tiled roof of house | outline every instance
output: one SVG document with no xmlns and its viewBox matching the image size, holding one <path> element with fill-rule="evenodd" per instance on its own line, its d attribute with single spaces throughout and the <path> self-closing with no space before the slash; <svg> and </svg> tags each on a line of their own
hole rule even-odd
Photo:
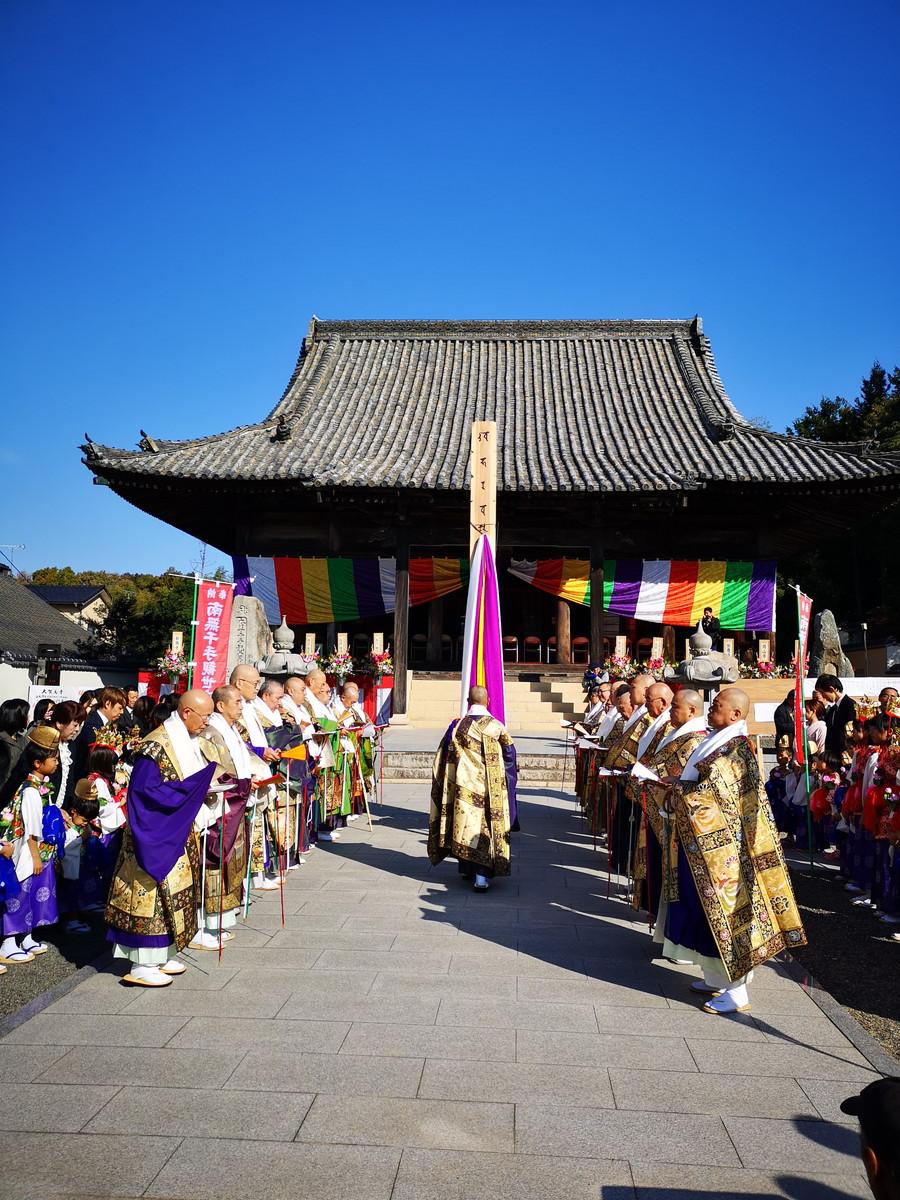
<svg viewBox="0 0 900 1200">
<path fill-rule="evenodd" d="M 86 636 L 84 631 L 53 608 L 29 588 L 4 571 L 0 576 L 0 660 L 16 664 L 33 662 L 37 655 L 37 648 L 40 643 L 61 644 L 63 662 L 85 665 L 87 657 L 80 652 L 76 644 L 77 640 Z"/>
<path fill-rule="evenodd" d="M 47 603 L 53 605 L 86 605 L 105 591 L 104 586 L 76 585 L 67 586 L 59 585 L 42 585 L 30 584 L 28 589 Z"/>
</svg>

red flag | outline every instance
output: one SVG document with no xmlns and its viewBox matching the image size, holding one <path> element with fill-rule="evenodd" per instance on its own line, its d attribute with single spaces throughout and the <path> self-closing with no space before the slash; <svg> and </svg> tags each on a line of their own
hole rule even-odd
<svg viewBox="0 0 900 1200">
<path fill-rule="evenodd" d="M 233 596 L 233 585 L 214 581 L 201 581 L 198 586 L 194 652 L 195 667 L 193 673 L 194 685 L 209 693 L 226 682 L 227 664 Z"/>
<path fill-rule="evenodd" d="M 798 643 L 798 652 L 795 667 L 794 720 L 795 727 L 794 756 L 798 763 L 803 764 L 805 760 L 805 749 L 806 745 L 805 734 L 806 721 L 803 688 L 808 638 L 812 605 L 812 599 L 798 590 L 798 622 L 799 626 Z"/>
</svg>

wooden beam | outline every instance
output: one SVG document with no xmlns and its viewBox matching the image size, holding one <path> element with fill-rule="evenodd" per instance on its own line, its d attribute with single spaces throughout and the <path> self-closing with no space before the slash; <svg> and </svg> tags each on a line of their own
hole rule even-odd
<svg viewBox="0 0 900 1200">
<path fill-rule="evenodd" d="M 591 591 L 590 612 L 590 660 L 597 663 L 604 661 L 603 644 L 603 602 L 604 580 L 604 558 L 603 545 L 595 537 L 590 546 L 590 584 Z"/>
<path fill-rule="evenodd" d="M 557 643 L 557 661 L 561 664 L 571 664 L 572 660 L 571 637 L 571 613 L 568 601 L 563 598 L 557 598 L 557 621 L 556 625 Z"/>
<path fill-rule="evenodd" d="M 438 597 L 430 602 L 428 606 L 428 628 L 426 657 L 428 665 L 432 667 L 440 667 L 442 659 L 443 609 L 443 597 Z"/>
<path fill-rule="evenodd" d="M 474 551 L 475 543 L 482 534 L 488 534 L 496 553 L 497 541 L 497 424 L 492 421 L 475 421 L 472 426 L 471 439 L 470 480 L 470 559 Z"/>
<path fill-rule="evenodd" d="M 396 580 L 393 649 L 394 675 L 393 704 L 392 715 L 406 721 L 408 712 L 408 689 L 407 685 L 409 630 L 409 535 L 406 527 L 402 525 L 397 534 L 396 561 Z"/>
</svg>

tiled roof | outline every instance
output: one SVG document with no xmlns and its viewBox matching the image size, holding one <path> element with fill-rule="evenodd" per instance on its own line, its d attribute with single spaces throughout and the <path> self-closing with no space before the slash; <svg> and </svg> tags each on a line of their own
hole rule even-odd
<svg viewBox="0 0 900 1200">
<path fill-rule="evenodd" d="M 75 641 L 86 636 L 82 630 L 8 573 L 0 573 L 0 660 L 16 663 L 27 663 L 35 660 L 39 643 L 61 644 L 63 662 L 85 664 L 85 656 L 78 651 Z"/>
<path fill-rule="evenodd" d="M 68 586 L 58 585 L 39 585 L 31 584 L 28 589 L 47 603 L 53 605 L 85 605 L 104 592 L 103 586 L 75 585 Z"/>
<path fill-rule="evenodd" d="M 779 434 L 752 425 L 737 411 L 724 390 L 699 318 L 691 320 L 604 321 L 312 321 L 290 384 L 265 421 L 189 442 L 142 439 L 142 450 L 126 451 L 90 443 L 84 448 L 88 468 L 118 484 L 162 483 L 166 479 L 291 481 L 298 485 L 463 490 L 467 488 L 471 422 L 477 419 L 497 420 L 500 445 L 498 488 L 506 492 L 619 492 L 679 489 L 705 483 L 900 485 L 900 456 L 875 453 L 862 444 L 825 444 Z"/>
</svg>

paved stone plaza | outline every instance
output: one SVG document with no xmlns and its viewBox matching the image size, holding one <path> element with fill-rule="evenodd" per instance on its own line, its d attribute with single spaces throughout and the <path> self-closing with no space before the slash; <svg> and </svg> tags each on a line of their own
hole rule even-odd
<svg viewBox="0 0 900 1200">
<path fill-rule="evenodd" d="M 838 1102 L 876 1075 L 870 1063 L 781 966 L 756 972 L 752 1017 L 707 1017 L 686 990 L 693 971 L 652 960 L 647 926 L 622 901 L 606 900 L 607 879 L 570 796 L 531 787 L 521 793 L 522 833 L 515 838 L 514 875 L 480 896 L 458 880 L 455 862 L 431 870 L 424 851 L 428 787 L 391 785 L 371 836 L 359 823 L 338 845 L 318 849 L 286 885 L 284 929 L 277 892 L 258 900 L 219 967 L 215 954 L 191 954 L 191 970 L 163 992 L 132 990 L 117 982 L 122 966 L 91 975 L 0 1041 L 0 1126 L 5 1131 L 0 1196 L 28 1200 L 52 1194 L 209 1200 L 479 1200 L 686 1200 L 694 1196 L 863 1197 L 869 1194 L 857 1159 L 857 1129 L 838 1111 Z"/>
</svg>

